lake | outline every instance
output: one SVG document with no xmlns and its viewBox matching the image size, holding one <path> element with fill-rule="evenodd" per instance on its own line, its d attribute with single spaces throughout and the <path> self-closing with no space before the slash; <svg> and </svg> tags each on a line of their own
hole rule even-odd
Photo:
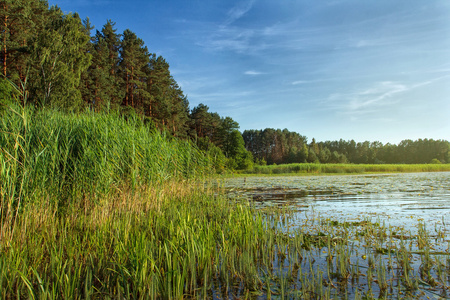
<svg viewBox="0 0 450 300">
<path fill-rule="evenodd" d="M 293 176 L 229 178 L 222 183 L 230 199 L 242 199 L 257 210 L 267 211 L 274 210 L 282 210 L 283 214 L 276 223 L 280 230 L 289 236 L 308 235 L 328 238 L 328 244 L 320 243 L 306 249 L 300 256 L 308 258 L 301 261 L 300 272 L 302 276 L 292 282 L 291 290 L 304 289 L 306 282 L 320 283 L 320 291 L 312 291 L 324 298 L 368 298 L 377 297 L 393 299 L 407 297 L 420 299 L 448 297 L 450 282 L 450 172 L 438 172 L 436 173 L 410 173 L 363 175 L 311 176 Z M 292 272 L 293 266 L 286 260 L 278 263 L 287 272 Z M 295 298 L 293 294 L 289 298 Z"/>
<path fill-rule="evenodd" d="M 344 218 L 350 220 L 372 219 L 381 220 L 393 225 L 406 225 L 418 220 L 428 222 L 442 222 L 446 217 L 450 217 L 450 172 L 438 172 L 436 173 L 410 173 L 373 175 L 301 176 L 297 177 L 291 176 L 233 178 L 226 180 L 224 184 L 230 197 L 247 197 L 255 207 L 281 206 L 289 206 L 295 211 L 301 212 L 297 217 L 301 218 L 306 212 L 317 214 L 327 218 Z"/>
</svg>

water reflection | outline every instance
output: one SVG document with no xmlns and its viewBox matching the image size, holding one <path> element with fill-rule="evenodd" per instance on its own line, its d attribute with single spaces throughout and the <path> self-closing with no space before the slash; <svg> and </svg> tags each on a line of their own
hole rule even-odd
<svg viewBox="0 0 450 300">
<path fill-rule="evenodd" d="M 258 208 L 270 206 L 287 206 L 294 212 L 299 211 L 298 219 L 305 215 L 305 210 L 310 210 L 327 218 L 352 220 L 375 219 L 394 226 L 416 224 L 418 219 L 425 222 L 439 222 L 450 216 L 450 172 L 440 172 L 438 173 L 419 173 L 368 175 L 327 176 L 306 176 L 248 177 L 245 181 L 241 178 L 226 179 L 225 186 L 229 191 L 229 197 L 248 199 L 252 205 Z"/>
</svg>

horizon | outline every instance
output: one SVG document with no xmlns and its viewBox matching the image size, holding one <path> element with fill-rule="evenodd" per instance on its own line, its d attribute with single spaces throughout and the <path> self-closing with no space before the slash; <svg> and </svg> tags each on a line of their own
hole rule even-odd
<svg viewBox="0 0 450 300">
<path fill-rule="evenodd" d="M 120 0 L 50 0 L 48 5 L 58 5 L 64 13 L 77 12 L 83 20 L 88 17 L 95 28 L 92 33 L 101 29 L 109 18 L 116 23 L 117 32 L 121 33 L 128 28 L 144 41 L 150 52 L 163 56 L 169 62 L 171 73 L 187 97 L 191 108 L 203 103 L 223 117 L 229 116 L 239 123 L 241 130 L 287 129 L 317 141 L 354 140 L 398 144 L 403 140 L 433 139 L 438 140 L 450 140 L 450 102 L 448 98 L 450 89 L 450 3 L 445 1 L 410 1 L 402 3 L 383 1 L 364 3 L 352 0 L 313 3 L 306 1 L 290 1 L 283 3 L 266 0 L 232 1 L 186 1 L 174 0 L 156 3 L 139 0 L 131 3 Z"/>
</svg>

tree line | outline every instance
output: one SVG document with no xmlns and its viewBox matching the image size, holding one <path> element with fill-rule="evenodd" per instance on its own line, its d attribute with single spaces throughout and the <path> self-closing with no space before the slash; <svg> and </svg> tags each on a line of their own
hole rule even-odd
<svg viewBox="0 0 450 300">
<path fill-rule="evenodd" d="M 44 0 L 0 0 L 0 37 L 2 44 L 0 51 L 0 109 L 15 99 L 19 99 L 23 105 L 32 105 L 38 109 L 48 108 L 72 112 L 90 111 L 100 113 L 118 112 L 126 117 L 130 115 L 139 116 L 151 128 L 165 132 L 175 137 L 190 140 L 214 157 L 218 169 L 228 168 L 239 169 L 250 168 L 254 162 L 261 164 L 312 162 L 332 163 L 428 163 L 434 159 L 443 162 L 450 162 L 448 141 L 420 140 L 416 141 L 406 140 L 397 145 L 383 144 L 379 142 L 332 141 L 318 142 L 313 139 L 309 144 L 306 137 L 286 129 L 245 130 L 241 135 L 238 123 L 229 117 L 222 117 L 214 112 L 210 112 L 208 106 L 201 104 L 191 109 L 187 98 L 170 72 L 169 63 L 162 57 L 150 52 L 142 39 L 129 29 L 119 34 L 113 21 L 108 20 L 100 30 L 94 30 L 87 17 L 83 21 L 77 13 L 64 14 L 58 6 L 51 6 Z"/>
<path fill-rule="evenodd" d="M 128 28 L 122 33 L 118 33 L 114 22 L 110 20 L 99 30 L 95 31 L 88 18 L 82 20 L 77 13 L 64 14 L 58 6 L 50 6 L 43 0 L 0 0 L 0 37 L 2 44 L 0 51 L 1 74 L 0 85 L 0 100 L 3 107 L 14 98 L 19 98 L 23 105 L 32 105 L 39 109 L 48 108 L 71 112 L 91 111 L 100 113 L 119 112 L 126 117 L 131 114 L 139 116 L 152 128 L 166 132 L 175 137 L 195 141 L 201 149 L 212 152 L 215 157 L 219 167 L 244 168 L 251 166 L 253 160 L 250 153 L 245 149 L 238 123 L 228 117 L 222 117 L 215 113 L 210 112 L 206 105 L 201 104 L 191 110 L 187 98 L 171 74 L 169 68 L 169 63 L 162 57 L 150 52 L 143 40 Z"/>
<path fill-rule="evenodd" d="M 311 163 L 342 163 L 369 164 L 388 163 L 392 164 L 405 163 L 411 164 L 434 163 L 450 163 L 450 143 L 445 140 L 421 139 L 415 141 L 409 140 L 403 140 L 398 145 L 387 143 L 364 141 L 366 142 L 345 141 L 341 139 L 337 141 L 316 142 L 314 138 L 308 143 L 307 138 L 295 132 L 291 132 L 285 128 L 284 130 L 267 128 L 263 130 L 244 130 L 243 135 L 246 148 L 252 153 L 256 161 L 261 164 Z"/>
</svg>

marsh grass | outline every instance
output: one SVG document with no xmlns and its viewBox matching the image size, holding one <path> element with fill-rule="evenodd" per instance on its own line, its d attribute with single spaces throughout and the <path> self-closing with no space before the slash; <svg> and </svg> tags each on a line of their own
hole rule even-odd
<svg viewBox="0 0 450 300">
<path fill-rule="evenodd" d="M 450 171 L 450 164 L 327 164 L 305 163 L 300 164 L 289 164 L 260 166 L 256 166 L 251 170 L 239 171 L 243 174 L 257 174 L 261 175 L 268 174 L 266 175 L 274 174 L 278 175 L 283 174 L 350 174 L 375 173 L 423 172 L 431 172 Z"/>
<path fill-rule="evenodd" d="M 340 222 L 312 216 L 307 222 L 307 227 L 289 228 L 290 214 L 282 209 L 253 210 L 246 202 L 231 202 L 216 189 L 201 182 L 185 181 L 171 181 L 166 183 L 139 189 L 139 192 L 119 192 L 100 199 L 88 210 L 73 207 L 62 215 L 57 213 L 57 207 L 49 201 L 27 205 L 18 217 L 14 234 L 8 238 L 8 243 L 2 240 L 0 252 L 0 298 L 69 299 L 85 298 L 94 299 L 118 298 L 135 299 L 172 299 L 197 298 L 232 299 L 236 298 L 263 299 L 334 299 L 351 298 L 368 299 L 380 297 L 391 299 L 406 297 L 419 299 L 428 293 L 442 293 L 448 290 L 448 249 L 435 252 L 436 244 L 442 244 L 446 238 L 437 236 L 429 237 L 421 223 L 417 236 L 409 233 L 396 234 L 401 230 L 370 222 Z M 435 242 L 424 242 L 427 237 Z"/>
<path fill-rule="evenodd" d="M 85 203 L 87 209 L 102 197 L 120 190 L 133 190 L 139 187 L 168 180 L 186 179 L 199 177 L 211 172 L 210 160 L 188 142 L 174 139 L 157 132 L 153 132 L 137 117 L 132 116 L 127 119 L 114 114 L 104 115 L 90 113 L 82 114 L 65 114 L 50 110 L 35 111 L 30 107 L 25 108 L 15 105 L 3 111 L 0 123 L 0 189 L 2 232 L 11 227 L 24 205 L 23 201 L 40 201 L 45 198 L 61 212 L 74 205 L 79 208 L 81 202 Z"/>
</svg>

